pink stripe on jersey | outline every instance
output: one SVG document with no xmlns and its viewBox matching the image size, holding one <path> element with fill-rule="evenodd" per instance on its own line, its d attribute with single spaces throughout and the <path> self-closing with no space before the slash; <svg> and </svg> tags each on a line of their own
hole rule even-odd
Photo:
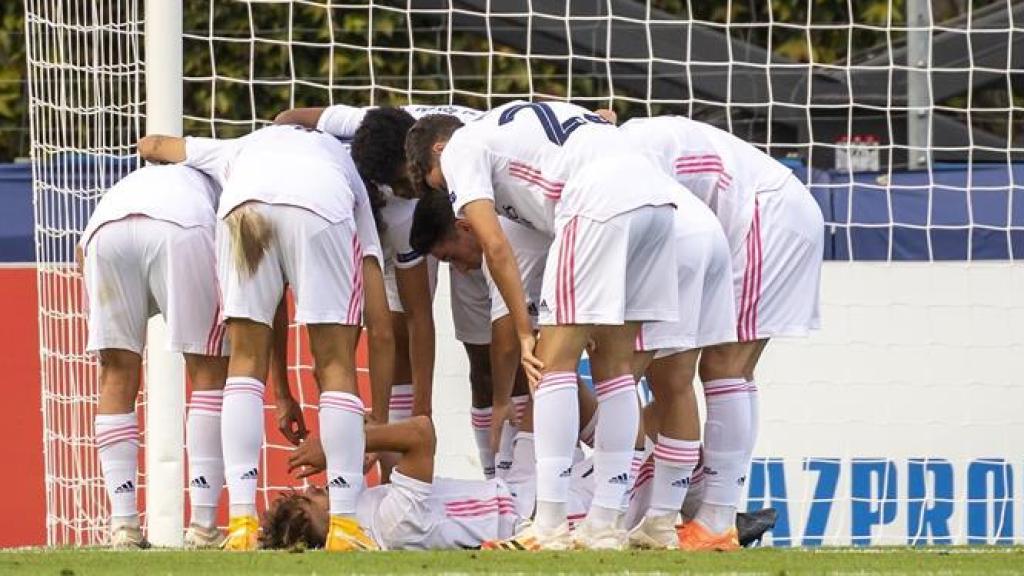
<svg viewBox="0 0 1024 576">
<path fill-rule="evenodd" d="M 631 390 L 635 387 L 635 382 L 632 375 L 627 374 L 601 382 L 595 384 L 596 393 L 599 400 L 606 398 L 626 390 Z"/>
<path fill-rule="evenodd" d="M 446 516 L 454 518 L 471 518 L 487 516 L 498 514 L 503 515 L 515 513 L 515 503 L 511 497 L 503 496 L 500 496 L 483 500 L 472 499 L 470 500 L 447 502 L 445 505 Z"/>
<path fill-rule="evenodd" d="M 517 178 L 525 181 L 538 187 L 547 198 L 555 200 L 559 199 L 565 183 L 546 179 L 543 175 L 541 171 L 526 164 L 518 162 L 510 162 L 509 167 L 509 174 Z"/>
<path fill-rule="evenodd" d="M 352 263 L 353 267 L 352 288 L 346 321 L 346 325 L 359 325 L 361 320 L 362 307 L 362 289 L 363 281 L 362 264 L 363 256 L 360 242 L 357 233 L 354 232 L 352 239 Z"/>
</svg>

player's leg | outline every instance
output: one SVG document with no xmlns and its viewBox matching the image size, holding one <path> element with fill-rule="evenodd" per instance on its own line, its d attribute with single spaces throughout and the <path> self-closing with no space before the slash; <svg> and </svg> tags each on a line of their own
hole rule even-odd
<svg viewBox="0 0 1024 576">
<path fill-rule="evenodd" d="M 222 307 L 231 346 L 221 412 L 221 436 L 226 484 L 228 489 L 230 525 L 224 548 L 230 550 L 253 550 L 259 529 L 255 507 L 261 447 L 264 433 L 263 399 L 269 364 L 273 320 L 284 290 L 278 232 L 283 220 L 276 217 L 276 206 L 250 202 L 237 208 L 216 226 L 218 277 L 223 297 Z"/>
<path fill-rule="evenodd" d="M 221 437 L 223 392 L 228 366 L 225 337 L 226 327 L 220 320 L 220 296 L 217 279 L 214 226 L 180 228 L 167 238 L 163 266 L 151 269 L 149 280 L 150 291 L 166 320 L 170 351 L 183 353 L 191 390 L 186 423 L 189 494 L 191 509 L 189 529 L 185 538 L 186 546 L 193 548 L 216 548 L 223 542 L 223 536 L 216 526 L 216 515 L 220 496 L 225 480 Z"/>
<path fill-rule="evenodd" d="M 397 423 L 408 419 L 412 416 L 413 400 L 413 389 L 409 356 L 409 339 L 405 313 L 392 311 L 392 328 L 395 339 L 395 355 L 394 380 L 388 401 L 388 423 Z M 379 457 L 382 484 L 389 481 L 391 471 L 397 461 L 398 454 L 387 452 L 380 452 Z"/>
<path fill-rule="evenodd" d="M 592 272 L 610 272 L 605 262 L 612 262 L 623 271 L 622 283 L 604 283 L 598 290 L 588 285 L 583 299 L 592 310 L 617 311 L 624 324 L 614 325 L 615 317 L 592 314 L 600 325 L 592 331 L 596 347 L 591 356 L 591 367 L 598 398 L 600 417 L 597 424 L 594 457 L 596 486 L 592 504 L 586 520 L 578 529 L 577 541 L 593 547 L 625 546 L 626 534 L 619 526 L 622 502 L 627 491 L 640 417 L 633 372 L 634 350 L 640 322 L 675 316 L 678 312 L 673 207 L 664 206 L 640 208 L 594 226 L 590 238 L 580 235 L 596 250 Z"/>
<path fill-rule="evenodd" d="M 184 357 L 191 388 L 189 407 L 186 422 L 186 446 L 188 462 L 188 473 L 190 509 L 190 523 L 185 545 L 195 548 L 219 547 L 224 538 L 216 526 L 218 503 L 225 479 L 221 434 L 222 420 L 223 390 L 227 374 L 228 357 L 185 353 Z"/>
<path fill-rule="evenodd" d="M 490 442 L 490 427 L 493 415 L 492 398 L 491 363 L 490 359 L 491 327 L 490 317 L 491 303 L 487 282 L 480 270 L 461 272 L 454 266 L 450 266 L 451 309 L 456 339 L 462 342 L 467 354 L 471 394 L 471 425 L 484 477 L 491 478 L 495 473 L 495 455 Z"/>
<path fill-rule="evenodd" d="M 97 448 L 105 484 L 111 505 L 111 544 L 116 547 L 142 547 L 146 545 L 140 530 L 136 495 L 139 448 L 138 425 L 135 407 L 139 386 L 146 327 L 149 314 L 149 292 L 142 263 L 148 244 L 160 242 L 153 238 L 143 238 L 141 242 L 135 236 L 137 221 L 143 218 L 130 218 L 106 224 L 95 233 L 85 248 L 84 279 L 89 305 L 89 330 L 87 350 L 99 354 L 99 402 L 94 423 Z"/>
<path fill-rule="evenodd" d="M 285 212 L 291 224 L 286 233 L 280 234 L 284 248 L 283 268 L 296 296 L 296 322 L 307 325 L 314 364 L 314 374 L 320 389 L 319 414 L 320 437 L 326 457 L 331 523 L 326 546 L 328 550 L 346 551 L 373 548 L 374 544 L 359 526 L 355 516 L 357 500 L 363 486 L 364 438 L 364 405 L 358 394 L 356 375 L 355 354 L 363 308 L 364 259 L 354 222 L 348 220 L 332 223 L 311 212 L 286 206 Z"/>
</svg>

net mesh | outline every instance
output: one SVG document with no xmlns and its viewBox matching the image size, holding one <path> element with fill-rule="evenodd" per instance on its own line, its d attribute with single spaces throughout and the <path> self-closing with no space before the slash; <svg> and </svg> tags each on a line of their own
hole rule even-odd
<svg viewBox="0 0 1024 576">
<path fill-rule="evenodd" d="M 296 106 L 446 103 L 488 108 L 516 98 L 560 99 L 617 109 L 621 118 L 677 112 L 724 127 L 779 157 L 790 157 L 820 203 L 828 224 L 827 257 L 854 260 L 1016 259 L 1024 253 L 1024 139 L 1022 135 L 1024 4 L 998 0 L 967 2 L 764 2 L 665 0 L 648 2 L 516 0 L 506 2 L 422 0 L 369 2 L 196 0 L 184 2 L 185 133 L 232 138 L 269 123 L 279 111 Z M 101 191 L 138 164 L 133 155 L 144 111 L 141 2 L 134 0 L 26 0 L 38 252 L 49 537 L 51 544 L 100 542 L 106 506 L 91 437 L 97 367 L 83 352 L 85 336 L 79 276 L 72 266 L 72 247 Z M 315 394 L 306 340 L 294 326 L 290 345 L 291 367 L 308 420 L 315 421 Z M 284 474 L 285 441 L 274 432 L 270 406 L 261 493 L 266 503 L 276 489 L 293 483 Z"/>
</svg>

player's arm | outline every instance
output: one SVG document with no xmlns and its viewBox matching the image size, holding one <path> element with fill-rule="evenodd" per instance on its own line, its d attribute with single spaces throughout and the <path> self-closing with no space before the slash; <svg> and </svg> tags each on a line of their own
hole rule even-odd
<svg viewBox="0 0 1024 576">
<path fill-rule="evenodd" d="M 520 349 L 513 320 L 510 315 L 506 314 L 492 322 L 490 353 L 492 382 L 492 422 L 490 434 L 492 450 L 498 452 L 504 422 L 512 419 L 515 414 L 511 399 L 517 374 L 519 369 Z"/>
<path fill-rule="evenodd" d="M 367 332 L 369 352 L 369 368 L 371 385 L 372 405 L 371 420 L 378 423 L 386 423 L 388 419 L 388 408 L 393 381 L 395 353 L 395 339 L 391 319 L 391 315 L 387 300 L 383 274 L 378 258 L 369 256 L 363 259 L 364 293 L 364 323 Z"/>
<path fill-rule="evenodd" d="M 274 119 L 274 124 L 284 124 L 299 125 L 311 129 L 316 129 L 325 107 L 306 107 L 286 110 L 279 113 Z"/>
<path fill-rule="evenodd" d="M 488 199 L 479 199 L 467 203 L 462 210 L 466 219 L 471 225 L 474 233 L 483 251 L 490 274 L 508 308 L 519 343 L 522 364 L 532 386 L 539 382 L 543 365 L 534 355 L 533 351 L 536 342 L 527 310 L 525 297 L 515 256 L 498 220 L 493 201 Z"/>
<path fill-rule="evenodd" d="M 432 311 L 432 303 L 428 261 L 423 257 L 420 262 L 414 266 L 407 268 L 396 267 L 395 272 L 399 295 L 405 314 L 409 338 L 409 350 L 413 389 L 413 403 L 412 414 L 430 416 L 432 409 L 432 381 L 435 359 L 435 329 Z"/>
<path fill-rule="evenodd" d="M 286 296 L 283 296 L 276 311 L 273 323 L 272 342 L 270 361 L 270 372 L 273 385 L 278 429 L 292 445 L 298 445 L 307 436 L 308 431 L 305 425 L 301 407 L 292 395 L 288 377 L 287 349 L 289 325 Z"/>
<path fill-rule="evenodd" d="M 186 152 L 185 139 L 181 137 L 162 135 L 147 135 L 138 141 L 138 153 L 146 161 L 158 163 L 179 163 L 186 161 Z"/>
</svg>

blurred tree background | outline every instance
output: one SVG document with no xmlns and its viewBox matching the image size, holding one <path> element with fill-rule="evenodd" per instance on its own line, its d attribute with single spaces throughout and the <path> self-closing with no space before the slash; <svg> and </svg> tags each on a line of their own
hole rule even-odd
<svg viewBox="0 0 1024 576">
<path fill-rule="evenodd" d="M 516 49 L 489 44 L 486 34 L 453 34 L 450 38 L 443 19 L 418 15 L 408 18 L 401 10 L 407 2 L 373 2 L 365 8 L 337 7 L 328 3 L 251 3 L 234 0 L 185 0 L 185 132 L 232 136 L 252 130 L 285 108 L 341 102 L 349 104 L 408 103 L 414 92 L 417 103 L 448 103 L 451 89 L 456 103 L 478 107 L 500 103 L 501 99 L 530 94 L 557 97 L 606 94 L 605 79 L 574 76 L 570 86 L 557 59 L 520 58 Z M 799 62 L 833 64 L 856 59 L 890 42 L 901 42 L 906 33 L 890 28 L 903 26 L 906 0 L 652 0 L 650 5 L 682 19 L 730 25 L 731 37 L 771 49 L 777 56 Z M 0 158 L 0 162 L 27 155 L 29 147 L 25 74 L 25 44 L 22 0 L 0 1 Z M 931 0 L 935 23 L 940 22 L 1002 0 Z M 1007 89 L 1001 90 L 1002 106 L 1010 106 Z M 807 23 L 837 25 L 802 30 Z M 966 108 L 967 101 L 945 103 Z M 487 94 L 501 95 L 489 101 Z M 410 52 L 410 39 L 417 49 Z"/>
</svg>

